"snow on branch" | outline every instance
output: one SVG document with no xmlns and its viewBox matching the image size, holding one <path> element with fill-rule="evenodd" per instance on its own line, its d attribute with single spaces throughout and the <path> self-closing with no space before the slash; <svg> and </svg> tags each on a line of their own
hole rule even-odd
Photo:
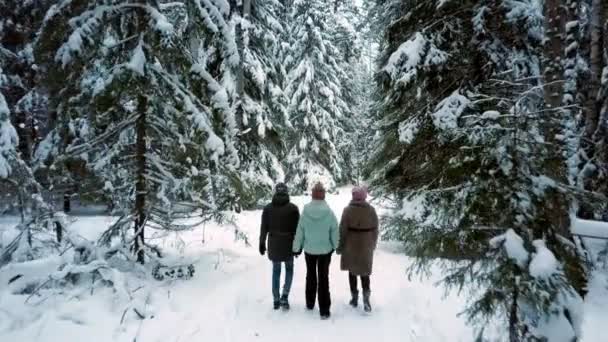
<svg viewBox="0 0 608 342">
<path fill-rule="evenodd" d="M 494 248 L 504 247 L 504 249 L 508 258 L 515 262 L 519 267 L 523 269 L 526 265 L 529 259 L 529 253 L 525 248 L 523 239 L 512 229 L 508 229 L 505 233 L 495 237 L 490 240 L 490 245 Z"/>
<path fill-rule="evenodd" d="M 152 6 L 135 3 L 124 3 L 124 4 L 109 6 L 104 5 L 95 7 L 93 10 L 89 10 L 74 18 L 70 19 L 70 25 L 76 26 L 74 30 L 70 35 L 68 39 L 58 50 L 55 57 L 55 61 L 60 62 L 64 68 L 72 62 L 73 58 L 83 53 L 85 43 L 93 41 L 91 37 L 94 33 L 100 29 L 103 24 L 103 20 L 107 15 L 120 12 L 126 9 L 142 9 L 146 11 L 151 18 L 151 26 L 162 34 L 169 35 L 173 33 L 173 26 L 162 13 Z"/>
<path fill-rule="evenodd" d="M 442 64 L 447 61 L 448 57 L 447 53 L 439 49 L 424 36 L 420 32 L 416 32 L 412 38 L 401 44 L 397 50 L 391 54 L 386 65 L 381 69 L 385 72 L 394 80 L 398 83 L 407 84 L 417 76 L 418 68 Z"/>
<path fill-rule="evenodd" d="M 15 154 L 15 149 L 18 144 L 18 136 L 16 131 L 10 121 L 8 105 L 2 93 L 0 93 L 0 179 L 8 177 L 12 171 L 9 161 L 10 155 Z"/>
<path fill-rule="evenodd" d="M 431 114 L 435 127 L 442 131 L 447 131 L 452 130 L 458 127 L 458 120 L 465 110 L 470 106 L 471 102 L 468 98 L 460 94 L 460 90 L 456 90 L 449 96 L 440 102 L 437 106 L 434 113 Z"/>
<path fill-rule="evenodd" d="M 595 221 L 589 220 L 585 220 L 576 218 L 572 220 L 572 227 L 571 229 L 573 234 L 583 237 L 603 239 L 608 239 L 608 222 Z"/>
<path fill-rule="evenodd" d="M 222 43 L 226 49 L 225 54 L 230 65 L 234 66 L 238 65 L 240 58 L 232 26 L 224 19 L 229 15 L 230 9 L 229 4 L 224 0 L 194 0 L 198 14 L 204 22 L 212 31 L 221 33 L 222 37 Z"/>
<path fill-rule="evenodd" d="M 133 52 L 133 54 L 128 64 L 128 68 L 136 73 L 141 76 L 145 76 L 145 70 L 146 58 L 145 54 L 143 50 L 143 37 L 142 37 Z"/>
</svg>

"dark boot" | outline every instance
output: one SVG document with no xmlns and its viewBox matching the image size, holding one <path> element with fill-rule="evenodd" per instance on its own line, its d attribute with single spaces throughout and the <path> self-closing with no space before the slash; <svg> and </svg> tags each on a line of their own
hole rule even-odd
<svg viewBox="0 0 608 342">
<path fill-rule="evenodd" d="M 286 297 L 284 294 L 280 299 L 280 305 L 283 310 L 289 310 L 290 308 L 290 307 L 287 295 Z"/>
<path fill-rule="evenodd" d="M 351 292 L 351 294 L 352 297 L 349 303 L 353 308 L 356 308 L 358 305 L 358 295 L 359 295 L 358 291 Z"/>
<path fill-rule="evenodd" d="M 364 311 L 367 312 L 371 312 L 372 310 L 371 304 L 370 303 L 370 299 L 371 291 L 364 291 L 363 293 L 363 297 Z"/>
<path fill-rule="evenodd" d="M 321 320 L 328 320 L 330 318 L 330 314 L 331 313 L 327 312 L 320 315 Z"/>
<path fill-rule="evenodd" d="M 274 300 L 273 305 L 274 310 L 276 310 L 280 309 L 281 305 L 280 301 L 278 300 Z"/>
</svg>

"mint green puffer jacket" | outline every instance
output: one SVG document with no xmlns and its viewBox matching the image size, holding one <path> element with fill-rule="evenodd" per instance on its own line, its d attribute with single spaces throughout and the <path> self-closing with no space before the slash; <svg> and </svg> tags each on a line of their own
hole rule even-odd
<svg viewBox="0 0 608 342">
<path fill-rule="evenodd" d="M 299 252 L 303 251 L 309 254 L 317 255 L 328 254 L 337 248 L 339 244 L 339 231 L 337 218 L 331 209 L 324 200 L 314 200 L 305 205 L 298 224 L 296 233 L 293 244 L 293 252 Z"/>
</svg>

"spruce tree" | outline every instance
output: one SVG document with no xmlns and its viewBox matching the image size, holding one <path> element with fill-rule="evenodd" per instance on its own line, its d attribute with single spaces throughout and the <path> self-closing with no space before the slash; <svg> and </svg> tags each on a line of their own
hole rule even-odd
<svg viewBox="0 0 608 342">
<path fill-rule="evenodd" d="M 193 1 L 162 4 L 152 1 L 99 0 L 87 2 L 60 2 L 49 11 L 36 47 L 37 59 L 43 62 L 55 109 L 58 115 L 57 127 L 44 142 L 50 147 L 42 150 L 38 157 L 50 164 L 50 168 L 70 160 L 76 161 L 101 180 L 100 194 L 111 198 L 117 221 L 103 234 L 101 242 L 109 244 L 116 238 L 135 252 L 137 262 L 143 263 L 148 257 L 161 256 L 160 250 L 146 242 L 146 229 L 181 230 L 191 227 L 176 220 L 196 214 L 205 220 L 216 216 L 236 198 L 234 188 L 239 179 L 235 176 L 238 160 L 234 146 L 236 127 L 234 116 L 215 77 L 222 76 L 220 68 L 225 59 L 234 65 L 238 62 L 238 54 L 228 22 L 229 5 L 222 1 Z"/>
<path fill-rule="evenodd" d="M 566 164 L 555 137 L 561 130 L 560 121 L 546 114 L 543 77 L 543 50 L 539 47 L 545 38 L 543 9 L 535 3 L 490 1 L 476 2 L 411 1 L 400 7 L 395 1 L 378 5 L 398 13 L 387 13 L 386 17 L 397 17 L 386 28 L 381 47 L 376 104 L 383 134 L 378 137 L 368 172 L 378 190 L 387 195 L 394 195 L 402 206 L 409 205 L 409 200 L 416 199 L 420 210 L 413 216 L 406 210 L 393 212 L 388 219 L 387 235 L 402 240 L 408 252 L 418 257 L 410 272 L 423 274 L 432 265 L 439 264 L 445 276 L 442 282 L 450 289 L 469 288 L 472 297 L 465 311 L 469 320 L 480 328 L 480 339 L 484 336 L 483 323 L 496 317 L 502 318 L 511 341 L 534 340 L 568 341 L 579 335 L 581 279 L 584 273 L 569 232 L 563 230 L 564 222 L 558 219 L 567 216 L 572 197 L 565 180 Z M 568 327 L 556 335 L 550 330 L 553 323 Z"/>
<path fill-rule="evenodd" d="M 288 99 L 288 110 L 292 133 L 287 142 L 287 156 L 285 163 L 287 179 L 293 188 L 306 191 L 316 181 L 323 180 L 330 188 L 348 179 L 348 164 L 340 153 L 338 145 L 348 138 L 340 124 L 341 120 L 345 119 L 349 112 L 348 104 L 344 100 L 342 80 L 346 78 L 340 64 L 339 51 L 332 40 L 330 23 L 332 19 L 324 1 L 314 0 L 307 1 L 295 0 L 291 6 L 288 31 L 291 37 L 290 46 L 284 61 L 288 69 L 288 74 L 285 92 Z"/>
<path fill-rule="evenodd" d="M 286 102 L 283 90 L 285 75 L 280 58 L 282 49 L 281 40 L 285 33 L 281 17 L 283 8 L 280 2 L 276 0 L 265 1 L 251 0 L 236 7 L 239 32 L 237 39 L 241 58 L 237 74 L 236 107 L 240 133 L 237 147 L 241 158 L 241 177 L 246 187 L 246 201 L 250 206 L 256 200 L 270 194 L 276 181 L 283 181 L 285 176 L 280 161 L 284 155 L 284 140 L 287 134 Z"/>
</svg>

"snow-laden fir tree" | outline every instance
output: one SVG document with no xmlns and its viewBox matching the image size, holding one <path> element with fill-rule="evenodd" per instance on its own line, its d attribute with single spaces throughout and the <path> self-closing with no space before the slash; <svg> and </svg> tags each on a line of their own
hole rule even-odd
<svg viewBox="0 0 608 342">
<path fill-rule="evenodd" d="M 334 3 L 333 16 L 334 20 L 330 21 L 330 29 L 332 33 L 332 40 L 338 51 L 337 59 L 341 70 L 339 74 L 343 101 L 348 104 L 338 121 L 343 132 L 340 139 L 335 142 L 338 152 L 342 159 L 343 182 L 356 179 L 359 175 L 358 161 L 366 145 L 360 144 L 366 140 L 362 137 L 369 135 L 363 122 L 367 104 L 368 92 L 371 89 L 369 79 L 366 74 L 362 51 L 364 43 L 363 37 L 357 30 L 360 15 L 358 6 L 354 2 L 337 0 Z"/>
<path fill-rule="evenodd" d="M 403 4 L 381 2 L 379 6 L 396 11 L 386 17 L 398 17 L 386 25 L 377 78 L 378 85 L 376 102 L 380 131 L 370 165 L 370 174 L 379 191 L 396 197 L 401 205 L 412 205 L 408 202 L 414 198 L 420 210 L 416 216 L 408 215 L 408 210 L 396 210 L 388 217 L 387 235 L 403 240 L 408 251 L 419 258 L 410 271 L 423 274 L 431 265 L 439 264 L 445 276 L 442 282 L 450 289 L 465 289 L 471 295 L 465 311 L 470 321 L 480 328 L 480 338 L 485 337 L 484 324 L 495 317 L 501 318 L 511 341 L 535 340 L 569 341 L 579 336 L 581 295 L 584 291 L 584 271 L 567 228 L 569 193 L 566 181 L 567 166 L 555 137 L 561 126 L 555 110 L 546 110 L 543 80 L 543 42 L 545 38 L 543 8 L 536 2 L 518 1 L 506 2 L 491 0 L 478 2 L 413 1 Z"/>
<path fill-rule="evenodd" d="M 12 203 L 8 209 L 16 210 L 20 216 L 20 221 L 16 228 L 19 233 L 15 239 L 4 246 L 0 246 L 0 268 L 11 261 L 24 261 L 34 259 L 46 253 L 48 247 L 52 248 L 57 246 L 62 239 L 64 221 L 54 213 L 51 207 L 42 198 L 42 186 L 34 179 L 34 174 L 26 161 L 22 158 L 22 154 L 19 150 L 19 137 L 17 131 L 11 123 L 9 107 L 2 91 L 0 91 L 0 193 L 0 203 Z M 0 68 L 0 90 L 8 82 L 2 68 Z M 0 208 L 1 212 L 7 208 Z"/>
<path fill-rule="evenodd" d="M 19 150 L 22 157 L 26 162 L 30 161 L 37 144 L 47 131 L 46 125 L 48 117 L 46 95 L 39 85 L 36 68 L 34 64 L 32 50 L 32 43 L 47 10 L 53 2 L 49 0 L 31 2 L 4 0 L 0 2 L 0 10 L 3 14 L 0 19 L 0 65 L 4 70 L 6 77 L 3 87 L 7 103 L 12 117 L 12 121 L 19 137 Z"/>
<path fill-rule="evenodd" d="M 287 142 L 287 156 L 285 160 L 286 177 L 292 187 L 299 190 L 309 189 L 312 183 L 321 180 L 331 187 L 348 180 L 350 163 L 337 146 L 348 137 L 340 123 L 350 111 L 349 106 L 344 100 L 342 80 L 346 78 L 340 63 L 339 51 L 335 45 L 331 35 L 331 12 L 324 1 L 316 0 L 294 0 L 290 8 L 289 25 L 286 29 L 290 37 L 290 46 L 284 61 L 288 71 L 285 93 L 288 99 L 288 114 L 292 129 L 292 133 Z"/>
<path fill-rule="evenodd" d="M 17 133 L 10 120 L 10 114 L 8 105 L 2 92 L 0 92 L 0 179 L 6 179 L 13 173 L 13 165 L 17 157 L 17 150 L 18 138 Z M 0 68 L 0 87 L 4 84 L 6 77 Z"/>
<path fill-rule="evenodd" d="M 238 160 L 234 144 L 236 122 L 224 89 L 220 87 L 224 61 L 235 67 L 238 62 L 238 53 L 229 21 L 229 3 L 221 0 L 198 0 L 164 3 L 153 1 L 98 0 L 85 2 L 60 1 L 49 10 L 36 47 L 37 58 L 44 66 L 58 119 L 57 127 L 42 144 L 36 159 L 48 163 L 50 169 L 68 160 L 80 161 L 87 170 L 101 180 L 100 194 L 111 198 L 118 220 L 102 235 L 101 242 L 115 245 L 114 251 L 130 258 L 126 245 L 133 250 L 139 263 L 161 252 L 147 243 L 145 232 L 150 229 L 177 230 L 190 228 L 176 220 L 196 213 L 206 219 L 216 215 L 236 198 L 234 188 L 239 179 L 235 176 Z"/>
<path fill-rule="evenodd" d="M 237 39 L 241 59 L 237 70 L 236 101 L 236 112 L 240 133 L 237 147 L 241 161 L 241 177 L 246 188 L 244 200 L 250 204 L 270 193 L 275 182 L 285 180 L 281 159 L 284 154 L 284 140 L 287 135 L 286 99 L 283 93 L 283 85 L 286 75 L 280 58 L 284 31 L 281 15 L 284 10 L 282 4 L 277 0 L 249 0 L 236 7 Z"/>
</svg>

